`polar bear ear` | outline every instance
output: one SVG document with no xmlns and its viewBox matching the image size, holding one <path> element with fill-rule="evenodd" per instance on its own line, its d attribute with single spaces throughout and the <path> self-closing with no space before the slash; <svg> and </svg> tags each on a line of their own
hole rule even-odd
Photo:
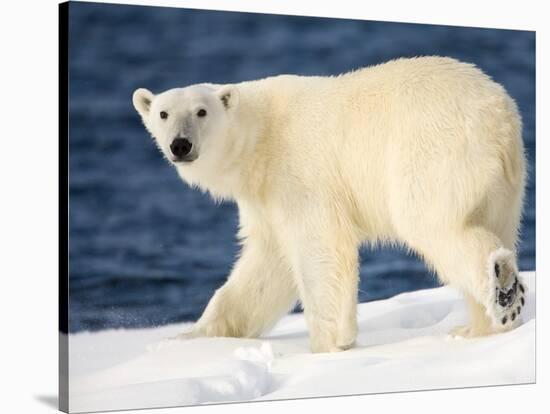
<svg viewBox="0 0 550 414">
<path fill-rule="evenodd" d="M 226 109 L 233 109 L 237 107 L 239 100 L 239 95 L 238 91 L 236 87 L 232 85 L 227 85 L 220 88 L 217 92 L 219 98 L 223 104 Z"/>
<path fill-rule="evenodd" d="M 148 115 L 150 109 L 151 103 L 155 95 L 150 91 L 144 88 L 138 88 L 133 94 L 133 104 L 138 113 L 144 118 Z"/>
</svg>

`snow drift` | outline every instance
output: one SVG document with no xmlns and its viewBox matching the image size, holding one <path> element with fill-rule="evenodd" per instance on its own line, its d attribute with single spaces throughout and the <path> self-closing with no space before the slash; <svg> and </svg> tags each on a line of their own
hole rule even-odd
<svg viewBox="0 0 550 414">
<path fill-rule="evenodd" d="M 405 293 L 386 300 L 360 304 L 358 312 L 359 334 L 356 347 L 348 351 L 334 354 L 313 354 L 309 351 L 306 325 L 302 313 L 285 316 L 271 332 L 259 339 L 203 338 L 188 340 L 168 339 L 189 328 L 187 323 L 148 329 L 103 331 L 96 333 L 80 333 L 69 336 L 70 412 L 178 406 L 220 402 L 281 399 L 322 396 L 526 383 L 535 382 L 535 273 L 523 273 L 528 288 L 527 304 L 522 314 L 524 324 L 511 332 L 478 339 L 453 338 L 447 334 L 450 329 L 466 322 L 466 307 L 459 293 L 448 287 Z"/>
</svg>

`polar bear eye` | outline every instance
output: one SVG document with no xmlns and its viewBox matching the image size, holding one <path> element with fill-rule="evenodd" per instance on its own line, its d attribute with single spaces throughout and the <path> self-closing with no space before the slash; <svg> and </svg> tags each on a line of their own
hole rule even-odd
<svg viewBox="0 0 550 414">
<path fill-rule="evenodd" d="M 163 111 L 161 111 L 160 114 L 160 118 L 162 119 L 166 119 L 168 116 L 167 112 Z"/>
<path fill-rule="evenodd" d="M 207 111 L 205 109 L 201 109 L 197 112 L 197 116 L 199 117 L 203 117 L 207 115 Z"/>
</svg>

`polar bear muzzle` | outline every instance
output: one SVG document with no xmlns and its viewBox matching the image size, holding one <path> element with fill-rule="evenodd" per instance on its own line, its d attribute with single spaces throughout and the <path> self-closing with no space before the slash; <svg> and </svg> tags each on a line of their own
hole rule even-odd
<svg viewBox="0 0 550 414">
<path fill-rule="evenodd" d="M 185 161 L 189 162 L 194 160 L 197 158 L 196 154 L 192 152 L 193 145 L 189 139 L 184 137 L 176 137 L 170 145 L 170 150 L 174 157 L 173 161 L 177 162 L 181 161 Z"/>
</svg>

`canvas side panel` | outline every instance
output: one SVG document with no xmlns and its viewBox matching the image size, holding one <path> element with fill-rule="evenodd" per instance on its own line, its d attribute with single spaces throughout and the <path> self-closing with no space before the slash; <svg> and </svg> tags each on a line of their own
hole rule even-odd
<svg viewBox="0 0 550 414">
<path fill-rule="evenodd" d="M 59 264 L 59 383 L 59 409 L 68 413 L 69 405 L 68 397 L 69 392 L 68 311 L 68 279 L 69 275 L 68 258 L 68 148 L 69 97 L 68 80 L 69 12 L 69 2 L 59 4 L 59 111 L 58 115 L 59 139 L 59 188 L 58 192 L 59 212 L 59 232 L 58 236 L 59 244 L 58 260 Z"/>
</svg>

